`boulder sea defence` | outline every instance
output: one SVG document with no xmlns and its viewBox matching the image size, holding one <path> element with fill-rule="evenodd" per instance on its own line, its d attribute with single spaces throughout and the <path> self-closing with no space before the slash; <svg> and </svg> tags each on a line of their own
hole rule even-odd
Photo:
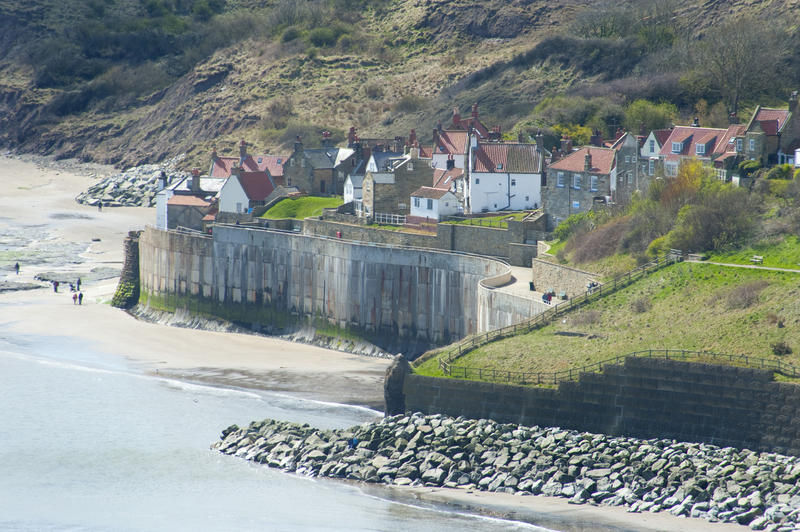
<svg viewBox="0 0 800 532">
<path fill-rule="evenodd" d="M 529 495 L 544 495 L 568 498 L 572 503 L 624 506 L 631 512 L 669 511 L 672 515 L 698 517 L 713 521 L 740 523 L 756 530 L 800 530 L 800 458 L 697 443 L 684 443 L 671 440 L 644 440 L 552 428 L 529 427 L 438 415 L 411 414 L 387 417 L 379 421 L 340 430 L 319 430 L 309 426 L 274 420 L 255 422 L 244 428 L 233 425 L 222 431 L 221 440 L 211 446 L 218 451 L 302 475 L 328 477 L 403 486 L 432 486 Z"/>
</svg>

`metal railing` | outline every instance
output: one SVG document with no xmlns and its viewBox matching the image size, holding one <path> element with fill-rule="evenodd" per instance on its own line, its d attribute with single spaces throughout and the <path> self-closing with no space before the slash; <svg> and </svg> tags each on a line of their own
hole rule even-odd
<svg viewBox="0 0 800 532">
<path fill-rule="evenodd" d="M 406 222 L 406 216 L 402 215 L 383 213 L 374 213 L 372 217 L 374 223 L 386 225 L 404 225 Z"/>
<path fill-rule="evenodd" d="M 476 348 L 496 340 L 522 333 L 526 333 L 550 323 L 555 318 L 590 301 L 611 293 L 663 267 L 683 260 L 683 254 L 676 250 L 662 257 L 656 257 L 654 260 L 618 276 L 607 282 L 588 289 L 582 294 L 556 304 L 547 310 L 529 319 L 522 322 L 466 338 L 448 350 L 439 360 L 439 366 L 445 374 L 449 374 L 449 367 L 453 361 Z"/>
<path fill-rule="evenodd" d="M 800 378 L 800 368 L 779 360 L 743 355 L 727 354 L 703 351 L 660 349 L 650 349 L 625 354 L 576 368 L 552 372 L 520 372 L 501 370 L 494 368 L 481 368 L 447 365 L 446 374 L 454 378 L 473 379 L 503 383 L 525 385 L 557 385 L 562 382 L 578 380 L 582 374 L 602 372 L 608 366 L 623 363 L 628 357 L 659 358 L 670 360 L 678 360 L 699 359 L 703 361 L 709 360 L 725 362 L 729 365 L 737 365 L 750 368 L 768 370 L 790 378 Z"/>
</svg>

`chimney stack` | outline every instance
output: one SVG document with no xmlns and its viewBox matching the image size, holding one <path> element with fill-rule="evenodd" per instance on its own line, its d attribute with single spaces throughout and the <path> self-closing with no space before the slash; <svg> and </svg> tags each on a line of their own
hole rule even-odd
<svg viewBox="0 0 800 532">
<path fill-rule="evenodd" d="M 478 118 L 478 105 L 476 102 L 472 107 L 472 117 L 477 120 Z"/>
<path fill-rule="evenodd" d="M 590 144 L 598 147 L 602 147 L 603 146 L 603 142 L 602 135 L 599 129 L 595 128 L 591 137 L 590 138 Z"/>
<path fill-rule="evenodd" d="M 449 155 L 447 160 L 446 163 L 446 169 L 449 170 L 454 168 L 455 167 L 455 163 L 453 155 Z"/>
<path fill-rule="evenodd" d="M 298 152 L 302 153 L 303 149 L 302 139 L 300 135 L 297 135 L 294 144 L 294 152 Z"/>
<path fill-rule="evenodd" d="M 191 191 L 195 193 L 200 192 L 200 169 L 195 166 L 192 170 Z"/>
<path fill-rule="evenodd" d="M 218 155 L 215 145 L 212 149 L 211 158 L 212 156 L 212 162 L 217 160 L 218 159 Z"/>
<path fill-rule="evenodd" d="M 327 130 L 322 132 L 322 144 L 323 148 L 327 148 L 331 147 L 331 133 Z"/>
<path fill-rule="evenodd" d="M 166 189 L 167 181 L 167 177 L 166 172 L 162 170 L 160 173 L 158 180 L 158 184 L 157 186 L 159 191 L 164 189 L 165 187 Z"/>
<path fill-rule="evenodd" d="M 418 145 L 415 129 L 411 128 L 409 136 L 408 138 L 407 143 L 409 146 L 414 146 Z"/>
<path fill-rule="evenodd" d="M 569 155 L 572 151 L 572 139 L 567 136 L 563 136 L 561 139 L 561 151 L 564 156 Z"/>
<path fill-rule="evenodd" d="M 592 167 L 592 157 L 589 149 L 587 149 L 587 152 L 584 158 L 584 171 L 588 171 L 587 172 L 591 171 Z"/>
<path fill-rule="evenodd" d="M 693 127 L 700 127 L 699 124 L 699 118 L 696 116 L 695 116 L 692 124 L 690 125 Z"/>
<path fill-rule="evenodd" d="M 247 147 L 246 143 L 244 139 L 242 139 L 240 143 L 240 164 L 244 164 L 243 163 L 247 157 Z"/>
<path fill-rule="evenodd" d="M 790 95 L 788 102 L 788 109 L 793 115 L 800 114 L 800 103 L 798 97 L 798 90 L 793 90 Z M 797 119 L 794 116 L 793 119 Z"/>
<path fill-rule="evenodd" d="M 348 143 L 348 147 L 352 149 L 353 145 L 356 141 L 357 136 L 356 135 L 356 129 L 353 125 L 349 129 L 347 137 Z"/>
<path fill-rule="evenodd" d="M 489 140 L 499 142 L 502 138 L 501 129 L 499 125 L 492 126 L 492 130 L 489 135 Z"/>
<path fill-rule="evenodd" d="M 453 119 L 452 117 L 453 125 L 456 129 L 457 128 L 461 127 L 461 124 L 460 113 L 457 107 L 456 106 L 453 110 Z"/>
</svg>

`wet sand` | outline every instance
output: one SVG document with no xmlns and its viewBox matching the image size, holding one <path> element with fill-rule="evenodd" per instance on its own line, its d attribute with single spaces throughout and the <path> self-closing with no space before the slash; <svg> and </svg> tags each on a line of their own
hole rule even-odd
<svg viewBox="0 0 800 532">
<path fill-rule="evenodd" d="M 74 305 L 69 294 L 62 290 L 56 295 L 48 285 L 37 290 L 0 293 L 0 330 L 22 334 L 70 338 L 90 345 L 96 350 L 126 357 L 143 371 L 194 382 L 279 391 L 320 400 L 381 408 L 383 377 L 388 360 L 363 357 L 262 336 L 177 328 L 140 321 L 108 304 L 116 287 L 117 278 L 83 284 L 83 306 Z M 57 257 L 59 247 L 72 242 L 87 246 L 77 264 L 69 262 L 70 256 L 55 264 L 27 264 L 22 260 L 20 276 L 16 276 L 8 263 L 0 272 L 0 279 L 32 283 L 36 274 L 44 271 L 83 272 L 98 266 L 122 266 L 122 240 L 129 230 L 140 229 L 155 220 L 155 209 L 131 208 L 97 209 L 76 204 L 73 198 L 93 182 L 91 178 L 65 171 L 37 167 L 32 163 L 0 156 L 0 228 L 13 230 L 34 227 L 49 235 Z M 441 504 L 471 512 L 537 523 L 555 530 L 731 531 L 747 529 L 733 525 L 712 524 L 702 520 L 673 517 L 668 514 L 630 514 L 621 508 L 570 505 L 565 499 L 536 496 L 524 497 L 444 489 L 390 488 L 374 485 L 361 485 L 365 493 L 414 503 Z"/>
</svg>

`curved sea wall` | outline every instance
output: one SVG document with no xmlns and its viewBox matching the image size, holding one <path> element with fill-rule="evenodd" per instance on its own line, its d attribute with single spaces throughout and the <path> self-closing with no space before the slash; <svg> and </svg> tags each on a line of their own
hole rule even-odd
<svg viewBox="0 0 800 532">
<path fill-rule="evenodd" d="M 309 323 L 364 335 L 372 342 L 389 351 L 402 351 L 413 356 L 433 346 L 445 344 L 468 335 L 504 325 L 509 320 L 526 313 L 529 302 L 520 298 L 520 308 L 510 312 L 480 308 L 494 287 L 480 286 L 480 280 L 508 275 L 509 267 L 505 262 L 479 256 L 404 247 L 369 244 L 267 229 L 216 225 L 212 236 L 147 228 L 140 238 L 141 302 L 155 307 L 168 309 L 183 308 L 224 318 L 270 332 L 284 332 Z"/>
<path fill-rule="evenodd" d="M 391 417 L 344 430 L 320 430 L 304 425 L 272 420 L 252 423 L 247 427 L 232 426 L 223 431 L 221 440 L 211 446 L 221 452 L 303 475 L 329 477 L 404 486 L 446 487 L 527 495 L 545 495 L 569 498 L 572 503 L 624 506 L 631 512 L 668 511 L 672 514 L 747 525 L 756 530 L 795 530 L 800 520 L 800 458 L 728 448 L 699 443 L 682 443 L 671 440 L 641 440 L 553 428 L 533 427 L 435 415 L 412 414 Z"/>
</svg>

